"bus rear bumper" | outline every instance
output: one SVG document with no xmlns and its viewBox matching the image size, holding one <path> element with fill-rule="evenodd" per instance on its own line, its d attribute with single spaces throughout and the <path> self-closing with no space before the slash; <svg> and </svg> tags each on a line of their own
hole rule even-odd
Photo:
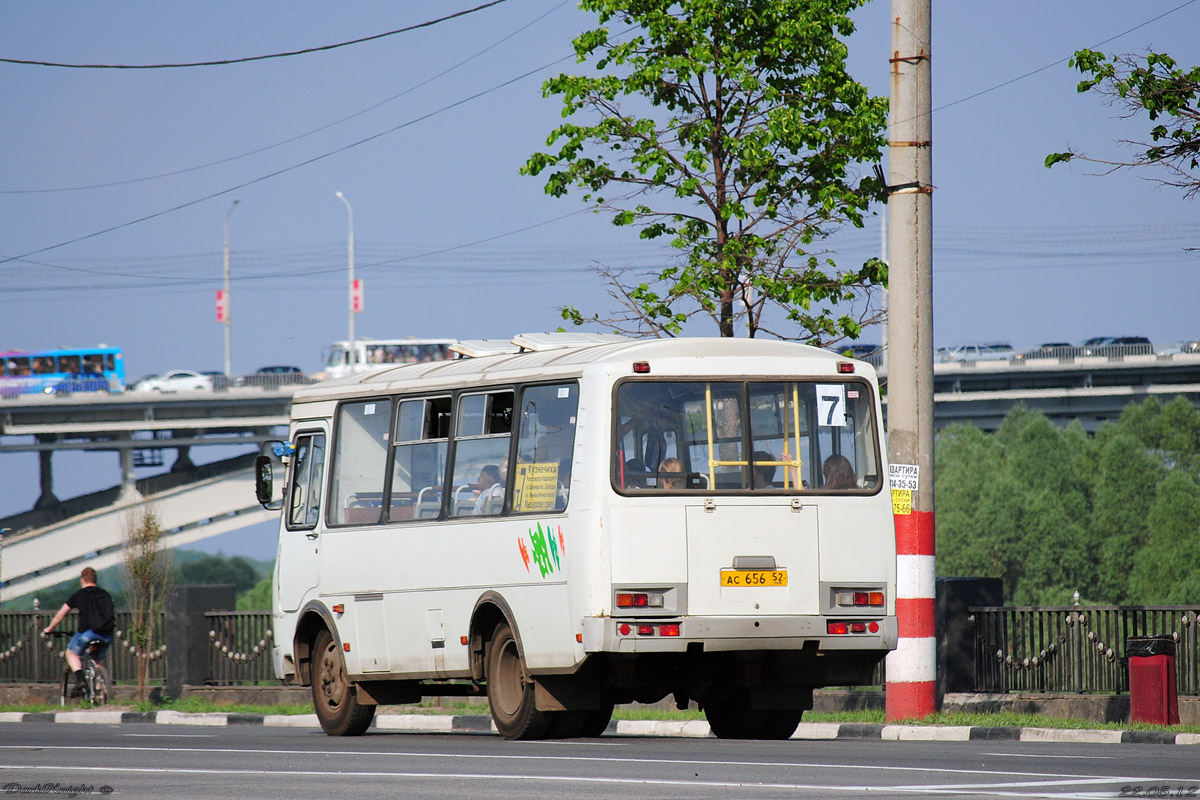
<svg viewBox="0 0 1200 800">
<path fill-rule="evenodd" d="M 584 617 L 583 622 L 583 647 L 587 653 L 661 653 L 686 652 L 691 644 L 701 643 L 705 652 L 760 650 L 803 650 L 815 641 L 818 651 L 870 651 L 893 650 L 897 646 L 898 624 L 894 615 L 868 619 L 813 615 L 778 617 L 691 617 L 654 619 L 643 617 L 628 619 L 617 617 Z M 831 624 L 841 622 L 865 623 L 866 631 L 831 634 Z M 664 627 L 673 634 L 673 625 L 678 625 L 678 635 L 663 635 Z M 873 622 L 877 630 L 869 630 Z"/>
</svg>

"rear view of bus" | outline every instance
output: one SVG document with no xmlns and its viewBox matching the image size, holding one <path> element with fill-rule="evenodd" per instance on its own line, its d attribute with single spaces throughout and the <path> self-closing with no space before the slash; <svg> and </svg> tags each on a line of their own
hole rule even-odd
<svg viewBox="0 0 1200 800">
<path fill-rule="evenodd" d="M 293 399 L 291 442 L 277 444 L 287 466 L 259 457 L 256 491 L 264 505 L 286 508 L 280 532 L 275 585 L 275 667 L 283 680 L 312 687 L 317 717 L 332 736 L 362 734 L 379 704 L 409 703 L 426 696 L 487 694 L 497 731 L 511 740 L 596 735 L 607 729 L 615 704 L 673 699 L 681 709 L 697 703 L 717 737 L 781 739 L 791 736 L 818 687 L 872 684 L 879 661 L 897 644 L 895 532 L 882 443 L 878 385 L 871 365 L 798 344 L 726 339 L 637 340 L 591 334 L 525 334 L 508 341 L 456 342 L 459 359 L 412 363 L 300 388 Z"/>
<path fill-rule="evenodd" d="M 877 386 L 870 366 L 795 346 L 794 358 L 753 358 L 754 349 L 743 348 L 737 366 L 713 357 L 684 367 L 675 358 L 650 359 L 630 365 L 630 375 L 614 383 L 610 480 L 613 497 L 604 526 L 611 541 L 611 617 L 596 616 L 584 621 L 585 647 L 605 653 L 607 683 L 619 701 L 653 701 L 672 692 L 680 708 L 693 699 L 703 707 L 714 734 L 727 738 L 786 738 L 792 734 L 816 687 L 870 684 L 879 660 L 896 645 L 894 528 L 885 476 Z M 690 370 L 715 372 L 704 378 L 676 374 Z M 773 345 L 759 352 L 777 354 L 787 345 Z M 737 370 L 762 377 L 719 376 Z"/>
</svg>

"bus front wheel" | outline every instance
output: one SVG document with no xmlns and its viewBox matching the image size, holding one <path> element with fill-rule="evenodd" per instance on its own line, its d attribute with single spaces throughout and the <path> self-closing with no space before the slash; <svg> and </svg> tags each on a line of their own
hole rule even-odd
<svg viewBox="0 0 1200 800">
<path fill-rule="evenodd" d="M 488 653 L 487 672 L 487 691 L 492 716 L 497 729 L 504 738 L 515 740 L 539 739 L 545 737 L 550 721 L 549 713 L 537 711 L 535 704 L 535 687 L 526 670 L 511 628 L 507 623 L 501 623 L 495 628 Z"/>
<path fill-rule="evenodd" d="M 327 630 L 321 630 L 317 635 L 313 646 L 312 689 L 315 711 L 322 728 L 327 734 L 337 736 L 355 736 L 363 734 L 369 727 L 377 706 L 359 704 L 347 676 L 344 661 L 333 637 Z"/>
</svg>

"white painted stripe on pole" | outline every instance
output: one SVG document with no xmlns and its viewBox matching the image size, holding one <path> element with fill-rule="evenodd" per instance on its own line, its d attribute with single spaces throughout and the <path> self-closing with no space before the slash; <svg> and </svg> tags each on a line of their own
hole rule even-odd
<svg viewBox="0 0 1200 800">
<path fill-rule="evenodd" d="M 915 638 L 899 637 L 896 650 L 888 654 L 886 664 L 888 682 L 923 682 L 936 680 L 936 641 L 934 637 Z"/>
<path fill-rule="evenodd" d="M 934 556 L 917 555 L 897 555 L 897 597 L 908 599 L 935 599 L 935 561 Z"/>
</svg>

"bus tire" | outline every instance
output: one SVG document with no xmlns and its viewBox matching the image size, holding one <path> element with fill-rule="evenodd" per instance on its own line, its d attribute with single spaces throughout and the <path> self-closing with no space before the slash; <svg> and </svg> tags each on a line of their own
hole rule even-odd
<svg viewBox="0 0 1200 800">
<path fill-rule="evenodd" d="M 766 712 L 766 716 L 759 738 L 771 740 L 788 740 L 794 734 L 802 718 L 803 711 L 795 710 L 774 710 Z"/>
<path fill-rule="evenodd" d="M 601 736 L 607 729 L 612 719 L 614 707 L 612 703 L 602 705 L 600 709 L 583 712 L 584 720 L 578 735 L 587 738 L 595 738 Z"/>
<path fill-rule="evenodd" d="M 356 736 L 362 734 L 369 728 L 377 706 L 358 704 L 351 682 L 347 678 L 344 661 L 330 632 L 323 629 L 318 632 L 313 645 L 312 678 L 312 690 L 315 712 L 324 731 L 331 736 Z"/>
<path fill-rule="evenodd" d="M 744 692 L 736 692 L 715 703 L 705 703 L 704 711 L 713 735 L 723 739 L 761 739 L 764 726 L 768 712 L 750 710 L 748 694 Z"/>
<path fill-rule="evenodd" d="M 488 652 L 487 671 L 487 690 L 492 717 L 498 731 L 504 738 L 512 740 L 526 740 L 545 738 L 551 719 L 549 713 L 536 710 L 534 684 L 527 672 L 510 626 L 502 621 L 495 627 Z"/>
</svg>

